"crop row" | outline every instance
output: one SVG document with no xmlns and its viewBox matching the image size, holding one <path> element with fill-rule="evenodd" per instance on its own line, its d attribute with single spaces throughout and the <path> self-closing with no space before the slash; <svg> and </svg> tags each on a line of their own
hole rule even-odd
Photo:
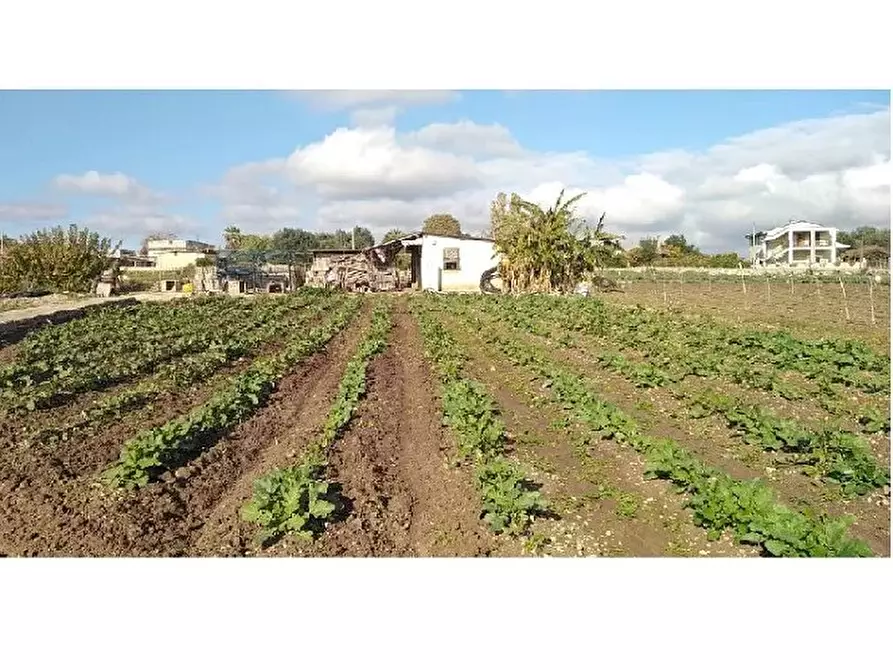
<svg viewBox="0 0 893 670">
<path fill-rule="evenodd" d="M 320 533 L 338 508 L 340 501 L 331 481 L 327 480 L 328 453 L 350 422 L 366 389 L 367 368 L 374 357 L 384 351 L 387 345 L 387 336 L 393 324 L 387 303 L 382 302 L 374 309 L 370 329 L 346 365 L 336 396 L 320 434 L 305 450 L 301 460 L 297 465 L 274 470 L 255 481 L 252 498 L 242 507 L 242 516 L 245 521 L 259 526 L 258 540 L 263 545 L 269 545 L 288 533 L 303 539 L 311 539 L 315 533 Z"/>
<path fill-rule="evenodd" d="M 739 542 L 760 546 L 766 554 L 776 556 L 870 556 L 870 550 L 864 543 L 846 535 L 851 519 L 838 519 L 790 509 L 776 500 L 772 489 L 761 480 L 738 480 L 719 470 L 705 464 L 673 440 L 646 435 L 634 419 L 615 406 L 600 399 L 586 379 L 545 355 L 538 347 L 492 332 L 472 314 L 464 316 L 466 326 L 484 334 L 484 340 L 497 347 L 509 360 L 547 382 L 550 391 L 564 406 L 569 417 L 578 420 L 602 438 L 633 449 L 644 456 L 647 464 L 645 476 L 670 480 L 679 492 L 687 495 L 686 505 L 692 510 L 694 522 L 707 529 L 711 539 L 716 539 L 728 529 Z"/>
<path fill-rule="evenodd" d="M 165 362 L 190 354 L 225 346 L 228 340 L 244 330 L 252 330 L 279 319 L 296 307 L 314 299 L 310 294 L 253 301 L 239 306 L 235 315 L 231 306 L 241 300 L 230 298 L 212 299 L 214 314 L 190 314 L 188 310 L 179 310 L 169 314 L 161 311 L 145 322 L 147 327 L 157 328 L 168 322 L 170 329 L 170 340 L 162 340 L 155 337 L 133 338 L 122 345 L 120 339 L 132 336 L 114 329 L 107 332 L 108 346 L 86 350 L 78 340 L 60 345 L 68 351 L 55 359 L 35 363 L 24 361 L 13 364 L 13 370 L 4 370 L 6 381 L 0 395 L 9 411 L 19 412 L 52 406 L 77 393 L 101 388 L 146 372 Z M 210 309 L 206 303 L 201 309 Z"/>
<path fill-rule="evenodd" d="M 426 309 L 423 302 L 419 301 L 412 305 L 424 339 L 426 354 L 433 364 L 441 385 L 443 419 L 454 435 L 458 445 L 458 462 L 472 463 L 481 500 L 483 518 L 494 532 L 518 535 L 526 532 L 534 516 L 547 510 L 548 505 L 540 492 L 534 489 L 519 466 L 505 456 L 506 430 L 495 405 L 481 384 L 463 375 L 464 355 L 456 342 L 434 315 Z"/>
<path fill-rule="evenodd" d="M 0 382 L 5 385 L 13 381 L 35 384 L 65 368 L 80 364 L 101 363 L 109 354 L 122 355 L 144 345 L 163 345 L 197 331 L 211 323 L 215 325 L 238 319 L 253 312 L 258 304 L 252 300 L 237 300 L 223 296 L 210 296 L 164 302 L 149 302 L 117 309 L 97 310 L 81 318 L 34 332 L 23 340 L 17 353 L 17 365 L 4 368 L 0 374 Z"/>
<path fill-rule="evenodd" d="M 693 320 L 678 314 L 669 314 L 643 308 L 630 308 L 608 305 L 598 300 L 583 298 L 558 298 L 550 296 L 526 296 L 521 299 L 506 297 L 491 302 L 496 308 L 522 319 L 533 319 L 557 325 L 566 330 L 582 332 L 619 344 L 621 348 L 641 351 L 653 362 L 680 375 L 710 376 L 717 375 L 732 377 L 738 384 L 753 381 L 753 385 L 792 399 L 800 397 L 796 389 L 782 383 L 775 372 L 781 370 L 797 372 L 814 381 L 821 387 L 834 384 L 857 388 L 867 393 L 890 393 L 890 362 L 888 357 L 878 355 L 862 343 L 852 340 L 822 340 L 814 342 L 802 341 L 785 332 L 735 328 L 706 318 Z"/>
<path fill-rule="evenodd" d="M 889 472 L 879 465 L 866 443 L 861 437 L 850 432 L 826 426 L 815 431 L 795 421 L 780 417 L 762 407 L 740 402 L 728 395 L 706 390 L 689 401 L 691 417 L 718 415 L 748 443 L 764 450 L 784 454 L 787 458 L 777 461 L 783 465 L 800 465 L 805 474 L 832 481 L 840 485 L 845 495 L 862 495 L 890 483 Z"/>
<path fill-rule="evenodd" d="M 351 298 L 336 310 L 325 324 L 305 332 L 294 333 L 281 353 L 255 360 L 245 371 L 231 379 L 225 387 L 217 392 L 207 401 L 184 416 L 138 434 L 123 445 L 119 461 L 104 473 L 104 480 L 113 487 L 133 488 L 143 486 L 160 473 L 186 461 L 225 432 L 250 416 L 263 404 L 281 379 L 296 365 L 320 349 L 355 316 L 360 304 L 359 299 Z"/>
<path fill-rule="evenodd" d="M 840 485 L 845 495 L 860 495 L 889 484 L 889 472 L 878 464 L 865 440 L 854 433 L 838 428 L 824 427 L 815 430 L 796 421 L 781 417 L 764 408 L 739 402 L 728 396 L 709 389 L 693 396 L 672 386 L 669 391 L 678 399 L 691 407 L 691 418 L 719 415 L 726 419 L 727 425 L 743 437 L 746 443 L 757 446 L 763 450 L 780 454 L 776 461 L 780 465 L 800 465 L 805 474 L 828 480 Z M 594 355 L 599 364 L 618 373 L 636 386 L 650 388 L 670 385 L 675 380 L 650 363 L 634 363 L 617 354 L 604 353 Z M 525 328 L 517 328 L 523 332 L 530 332 Z"/>
<path fill-rule="evenodd" d="M 204 351 L 189 355 L 163 365 L 150 377 L 134 385 L 99 401 L 82 412 L 81 416 L 62 424 L 39 427 L 29 437 L 30 442 L 52 443 L 69 440 L 76 434 L 89 432 L 148 404 L 169 393 L 187 388 L 196 383 L 202 382 L 225 366 L 241 358 L 255 354 L 260 347 L 283 336 L 288 335 L 292 330 L 305 328 L 322 314 L 338 307 L 342 300 L 333 296 L 321 296 L 305 308 L 301 303 L 292 304 L 292 311 L 281 318 L 270 318 L 262 325 L 235 333 L 232 337 Z"/>
<path fill-rule="evenodd" d="M 802 399 L 804 395 L 797 387 L 781 378 L 776 370 L 766 365 L 755 365 L 734 357 L 725 357 L 718 351 L 697 352 L 683 347 L 672 349 L 672 343 L 665 342 L 659 343 L 649 342 L 634 348 L 628 341 L 606 342 L 624 349 L 644 352 L 645 358 L 642 362 L 632 361 L 619 352 L 606 349 L 590 354 L 601 366 L 619 373 L 641 388 L 654 388 L 672 385 L 689 377 L 712 378 L 726 378 L 740 385 L 769 392 L 790 400 Z M 563 310 L 550 310 L 542 317 L 539 309 L 526 299 L 499 303 L 477 303 L 482 311 L 495 315 L 508 324 L 534 334 L 552 339 L 559 345 L 567 347 L 575 345 L 575 340 L 567 329 L 585 330 L 585 319 L 569 321 L 574 313 L 573 303 L 568 303 Z M 850 410 L 840 400 L 840 395 L 827 381 L 819 384 L 819 405 L 833 414 L 850 414 L 864 433 L 889 432 L 889 415 L 869 407 Z M 576 346 L 589 351 L 593 348 L 585 343 Z"/>
</svg>

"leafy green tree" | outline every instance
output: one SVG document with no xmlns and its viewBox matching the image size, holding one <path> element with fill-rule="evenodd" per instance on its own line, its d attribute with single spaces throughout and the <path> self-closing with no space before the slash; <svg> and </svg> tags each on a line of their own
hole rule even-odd
<svg viewBox="0 0 893 670">
<path fill-rule="evenodd" d="M 680 234 L 674 234 L 667 237 L 663 244 L 666 247 L 670 249 L 676 249 L 681 254 L 696 254 L 700 253 L 696 246 L 688 243 L 684 235 Z"/>
<path fill-rule="evenodd" d="M 241 244 L 242 234 L 240 228 L 233 225 L 231 225 L 224 229 L 223 235 L 225 243 L 225 249 L 234 250 L 241 248 Z"/>
<path fill-rule="evenodd" d="M 623 253 L 621 242 L 623 236 L 607 232 L 604 227 L 605 214 L 603 213 L 594 229 L 587 229 L 582 236 L 592 247 L 594 266 L 600 268 L 614 266 Z"/>
<path fill-rule="evenodd" d="M 356 248 L 359 249 L 374 246 L 375 240 L 371 231 L 365 227 L 356 227 L 354 230 L 355 242 Z"/>
<path fill-rule="evenodd" d="M 638 246 L 630 250 L 628 254 L 631 266 L 647 266 L 652 265 L 659 259 L 659 242 L 657 238 L 651 237 L 646 237 L 639 241 Z"/>
<path fill-rule="evenodd" d="M 736 268 L 745 262 L 737 253 L 731 252 L 726 253 L 716 254 L 706 257 L 708 267 L 719 268 Z"/>
<path fill-rule="evenodd" d="M 71 225 L 66 228 L 61 226 L 42 230 L 21 237 L 19 241 L 4 252 L 3 262 L 0 266 L 0 290 L 8 291 L 41 289 L 59 292 L 91 292 L 104 271 L 112 269 L 114 261 L 111 254 L 121 246 L 119 241 L 114 247 L 110 239 L 75 225 Z"/>
<path fill-rule="evenodd" d="M 422 232 L 434 235 L 444 235 L 457 236 L 461 235 L 461 226 L 459 221 L 452 214 L 446 213 L 438 213 L 430 216 L 423 221 Z"/>
<path fill-rule="evenodd" d="M 249 251 L 264 252 L 270 250 L 271 246 L 271 237 L 257 234 L 246 234 L 242 237 L 240 249 Z"/>
<path fill-rule="evenodd" d="M 837 237 L 837 242 L 851 246 L 851 251 L 859 252 L 862 248 L 876 247 L 880 247 L 887 250 L 888 257 L 891 244 L 890 229 L 867 226 L 863 226 L 850 231 L 839 231 Z M 877 253 L 873 251 L 873 255 Z"/>
<path fill-rule="evenodd" d="M 12 245 L 16 244 L 17 240 L 4 234 L 0 234 L 0 253 L 4 253 L 10 249 Z"/>
<path fill-rule="evenodd" d="M 407 233 L 398 229 L 390 229 L 382 238 L 381 243 L 383 244 L 404 237 Z"/>
<path fill-rule="evenodd" d="M 326 232 L 317 234 L 317 248 L 326 249 L 347 249 L 351 247 L 351 234 L 342 229 L 338 229 L 331 233 Z"/>
<path fill-rule="evenodd" d="M 267 236 L 241 232 L 239 227 L 230 225 L 224 231 L 225 248 L 228 250 L 239 251 L 264 252 L 271 248 L 271 236 Z"/>
</svg>

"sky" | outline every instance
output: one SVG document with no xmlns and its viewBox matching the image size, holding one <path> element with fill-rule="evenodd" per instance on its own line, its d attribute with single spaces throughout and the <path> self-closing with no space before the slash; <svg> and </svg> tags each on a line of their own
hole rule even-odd
<svg viewBox="0 0 893 670">
<path fill-rule="evenodd" d="M 220 244 L 224 227 L 237 224 L 245 232 L 269 233 L 287 226 L 319 231 L 366 225 L 378 239 L 389 229 L 417 230 L 426 216 L 445 211 L 457 216 L 466 232 L 486 232 L 490 203 L 501 190 L 548 206 L 563 188 L 569 196 L 585 192 L 577 211 L 593 224 L 604 211 L 606 228 L 626 236 L 628 247 L 643 237 L 680 233 L 707 252 L 746 250 L 745 233 L 801 218 L 846 229 L 863 225 L 890 226 L 890 91 L 113 91 L 0 91 L 0 232 L 13 236 L 61 223 L 83 224 L 133 248 L 149 233 L 164 233 Z"/>
</svg>

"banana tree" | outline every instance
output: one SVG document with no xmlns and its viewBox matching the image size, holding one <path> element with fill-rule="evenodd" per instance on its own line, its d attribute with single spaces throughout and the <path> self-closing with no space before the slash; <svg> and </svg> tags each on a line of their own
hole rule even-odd
<svg viewBox="0 0 893 670">
<path fill-rule="evenodd" d="M 601 264 L 603 258 L 619 249 L 619 236 L 604 231 L 604 213 L 594 229 L 586 229 L 583 221 L 576 216 L 574 205 L 586 194 L 579 194 L 565 201 L 563 189 L 552 207 L 547 209 L 514 195 L 508 204 L 504 197 L 497 199 L 490 211 L 494 214 L 493 228 L 497 249 L 503 257 L 499 271 L 511 292 L 565 292 L 573 289 L 580 280 Z"/>
</svg>

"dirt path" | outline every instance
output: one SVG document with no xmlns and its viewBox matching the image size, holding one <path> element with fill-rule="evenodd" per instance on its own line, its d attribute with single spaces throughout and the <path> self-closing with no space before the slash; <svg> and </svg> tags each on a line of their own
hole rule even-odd
<svg viewBox="0 0 893 670">
<path fill-rule="evenodd" d="M 386 351 L 372 362 L 368 374 L 366 396 L 346 435 L 336 444 L 331 455 L 331 476 L 340 484 L 349 504 L 349 515 L 345 521 L 331 525 L 313 545 L 285 539 L 270 551 L 271 555 L 322 556 L 478 556 L 491 554 L 499 544 L 479 520 L 478 496 L 468 480 L 468 472 L 448 467 L 448 457 L 453 449 L 441 425 L 438 401 L 432 390 L 436 387 L 423 353 L 419 330 L 402 300 L 395 305 L 395 323 Z"/>
<path fill-rule="evenodd" d="M 63 312 L 82 310 L 92 306 L 113 304 L 119 302 L 136 301 L 140 302 L 165 301 L 185 297 L 183 293 L 162 293 L 142 292 L 138 293 L 120 295 L 106 298 L 102 297 L 87 297 L 76 299 L 46 301 L 37 305 L 18 309 L 7 310 L 0 312 L 0 324 L 33 319 L 37 317 L 50 317 L 58 313 Z"/>
</svg>

